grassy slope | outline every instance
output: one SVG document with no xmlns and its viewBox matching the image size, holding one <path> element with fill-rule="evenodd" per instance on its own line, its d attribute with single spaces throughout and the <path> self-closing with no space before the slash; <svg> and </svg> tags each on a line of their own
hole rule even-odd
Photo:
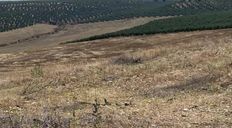
<svg viewBox="0 0 232 128">
<path fill-rule="evenodd" d="M 113 32 L 130 28 L 144 24 L 145 24 L 155 19 L 154 17 L 145 17 L 141 18 L 137 18 L 120 20 L 111 21 L 99 22 L 82 24 L 72 25 L 66 25 L 61 27 L 55 28 L 57 29 L 50 32 L 45 31 L 45 30 L 50 28 L 49 25 L 39 26 L 41 25 L 35 25 L 39 27 L 35 27 L 31 26 L 29 27 L 15 30 L 11 31 L 5 32 L 0 33 L 0 53 L 5 53 L 25 51 L 33 51 L 37 49 L 52 47 L 57 46 L 61 43 L 68 41 L 77 40 L 93 36 L 94 35 L 98 35 Z"/>
<path fill-rule="evenodd" d="M 32 26 L 23 28 L 10 31 L 6 32 L 1 32 L 0 35 L 0 47 L 6 46 L 12 44 L 16 44 L 21 42 L 25 42 L 25 41 L 30 39 L 33 38 L 37 38 L 42 35 L 45 35 L 55 33 L 55 32 L 58 27 L 53 25 L 41 24 L 37 24 Z"/>
</svg>

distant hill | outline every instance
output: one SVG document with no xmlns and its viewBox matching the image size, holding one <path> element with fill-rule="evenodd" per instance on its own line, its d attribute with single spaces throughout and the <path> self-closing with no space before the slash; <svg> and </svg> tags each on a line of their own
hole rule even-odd
<svg viewBox="0 0 232 128">
<path fill-rule="evenodd" d="M 134 17 L 149 16 L 155 16 L 188 15 L 195 14 L 204 11 L 204 12 L 209 11 L 230 10 L 232 7 L 232 1 L 228 0 L 64 0 L 43 0 L 39 1 L 4 1 L 0 2 L 0 31 L 5 31 L 13 29 L 27 26 L 38 23 L 45 23 L 62 25 L 63 24 L 67 24 L 83 23 L 101 21 L 121 19 Z"/>
</svg>

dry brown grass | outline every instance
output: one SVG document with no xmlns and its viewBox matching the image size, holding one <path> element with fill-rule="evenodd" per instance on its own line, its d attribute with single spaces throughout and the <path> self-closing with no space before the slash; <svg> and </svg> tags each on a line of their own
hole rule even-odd
<svg viewBox="0 0 232 128">
<path fill-rule="evenodd" d="M 28 27 L 23 28 L 10 31 L 6 32 L 1 32 L 0 35 L 0 45 L 5 45 L 3 44 L 7 45 L 11 43 L 12 43 L 25 39 L 35 36 L 39 35 L 53 32 L 57 27 L 57 26 L 45 24 L 35 24 L 37 25 L 33 25 Z"/>
<path fill-rule="evenodd" d="M 110 39 L 63 46 L 34 52 L 26 53 L 10 58 L 4 59 L 1 64 L 2 69 L 13 68 L 1 73 L 0 103 L 0 118 L 8 121 L 0 124 L 5 125 L 10 122 L 10 125 L 22 125 L 26 127 L 52 125 L 51 127 L 85 127 L 165 127 L 232 127 L 232 47 L 230 44 L 232 41 L 232 29 L 222 30 L 208 31 L 168 34 Z M 114 63 L 121 58 L 128 63 Z M 133 61 L 131 62 L 131 58 L 136 61 L 139 57 L 139 63 Z M 39 64 L 41 68 L 34 68 Z M 13 60 L 18 62 L 12 65 Z M 35 75 L 36 72 L 43 75 Z"/>
</svg>

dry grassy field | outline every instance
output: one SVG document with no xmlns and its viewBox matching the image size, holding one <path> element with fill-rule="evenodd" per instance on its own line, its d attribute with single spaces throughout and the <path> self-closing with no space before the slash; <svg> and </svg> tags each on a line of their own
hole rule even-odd
<svg viewBox="0 0 232 128">
<path fill-rule="evenodd" d="M 112 128 L 145 127 L 177 127 L 219 127 L 223 128 L 232 127 L 232 29 L 219 30 L 186 32 L 168 34 L 160 34 L 154 35 L 106 39 L 89 42 L 83 42 L 75 44 L 58 45 L 54 47 L 45 48 L 34 51 L 28 51 L 17 53 L 0 53 L 0 127 L 6 128 L 11 126 L 34 127 L 59 127 L 63 128 L 90 127 Z"/>
<path fill-rule="evenodd" d="M 10 31 L 5 32 L 1 32 L 0 35 L 0 47 L 3 47 L 11 44 L 12 45 L 16 43 L 19 43 L 21 41 L 25 41 L 25 40 L 35 36 L 37 36 L 50 33 L 54 31 L 57 27 L 58 26 L 43 24 L 37 24 L 35 25 L 23 28 Z"/>
<path fill-rule="evenodd" d="M 141 18 L 127 19 L 121 20 L 109 21 L 92 23 L 80 24 L 69 25 L 61 26 L 55 26 L 43 24 L 40 24 L 29 27 L 2 33 L 0 33 L 0 53 L 12 52 L 31 51 L 38 50 L 42 48 L 52 47 L 64 42 L 76 40 L 89 37 L 95 35 L 99 35 L 111 32 L 113 32 L 133 27 L 147 23 L 155 19 L 167 18 L 169 17 L 160 17 L 156 18 L 154 17 L 143 17 Z"/>
</svg>

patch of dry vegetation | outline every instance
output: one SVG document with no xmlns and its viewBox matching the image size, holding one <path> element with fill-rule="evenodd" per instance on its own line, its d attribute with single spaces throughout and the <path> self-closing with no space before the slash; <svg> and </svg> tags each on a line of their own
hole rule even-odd
<svg viewBox="0 0 232 128">
<path fill-rule="evenodd" d="M 24 41 L 26 41 L 26 39 L 30 39 L 30 38 L 38 36 L 39 37 L 41 35 L 51 33 L 55 31 L 56 28 L 57 30 L 57 26 L 53 25 L 43 24 L 38 24 L 34 25 L 27 27 L 14 30 L 6 32 L 1 32 L 0 35 L 1 40 L 0 41 L 0 47 L 6 45 L 15 44 L 13 43 L 18 43 L 23 40 Z"/>
<path fill-rule="evenodd" d="M 50 49 L 50 51 L 44 51 L 22 55 L 17 58 L 5 60 L 3 64 L 16 68 L 11 72 L 2 73 L 1 77 L 16 76 L 10 81 L 2 83 L 0 91 L 0 117 L 1 119 L 0 126 L 45 127 L 65 128 L 74 127 L 185 127 L 232 127 L 232 121 L 232 46 L 229 44 L 232 42 L 231 29 L 226 30 L 208 31 L 148 36 L 112 39 L 93 42 L 87 42 L 79 44 L 62 46 L 59 50 Z M 14 60 L 18 60 L 18 68 L 8 63 Z M 35 63 L 33 59 L 42 60 Z M 18 73 L 24 74 L 24 76 L 18 76 Z M 28 56 L 35 57 L 28 60 Z M 27 58 L 27 63 L 22 62 Z M 59 55 L 59 58 L 51 59 Z M 40 64 L 40 66 L 32 66 L 35 65 Z"/>
</svg>

